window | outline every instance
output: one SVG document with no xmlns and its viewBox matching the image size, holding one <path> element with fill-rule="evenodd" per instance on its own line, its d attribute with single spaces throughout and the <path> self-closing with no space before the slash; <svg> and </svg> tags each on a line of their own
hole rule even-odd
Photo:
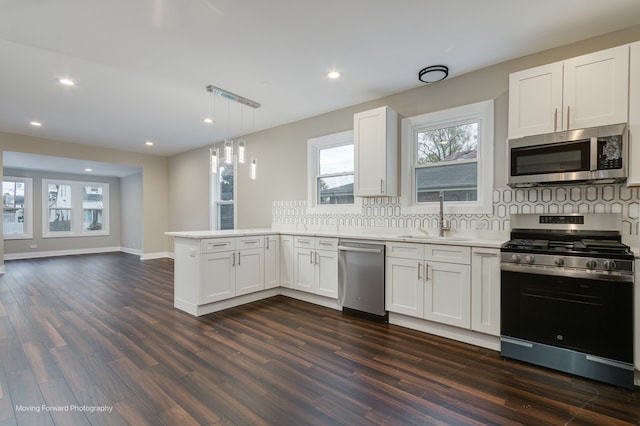
<svg viewBox="0 0 640 426">
<path fill-rule="evenodd" d="M 32 238 L 32 178 L 9 177 L 5 176 L 3 179 L 3 239 L 27 239 Z"/>
<path fill-rule="evenodd" d="M 234 212 L 235 208 L 234 202 L 235 176 L 235 168 L 234 164 L 222 164 L 219 169 L 217 183 L 217 191 L 218 196 L 216 202 L 216 209 L 217 225 L 216 229 L 222 230 L 235 229 L 235 216 Z"/>
<path fill-rule="evenodd" d="M 360 200 L 354 196 L 354 155 L 353 132 L 348 131 L 311 139 L 307 141 L 308 173 L 308 208 L 320 212 L 349 212 L 359 209 Z"/>
<path fill-rule="evenodd" d="M 108 235 L 109 231 L 108 213 L 109 185 L 105 183 L 66 181 L 42 180 L 43 193 L 43 237 L 85 236 L 94 235 Z"/>
<path fill-rule="evenodd" d="M 428 213 L 437 211 L 440 191 L 444 193 L 444 201 L 449 205 L 451 213 L 492 213 L 491 196 L 493 188 L 493 101 L 488 101 L 403 119 L 402 162 L 404 206 L 409 213 Z"/>
</svg>

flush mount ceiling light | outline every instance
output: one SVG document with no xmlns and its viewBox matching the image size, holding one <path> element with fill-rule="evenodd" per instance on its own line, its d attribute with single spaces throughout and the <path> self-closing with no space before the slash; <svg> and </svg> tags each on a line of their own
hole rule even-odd
<svg viewBox="0 0 640 426">
<path fill-rule="evenodd" d="M 61 84 L 68 86 L 74 86 L 75 84 L 76 83 L 72 80 L 68 78 L 58 78 L 57 81 Z"/>
<path fill-rule="evenodd" d="M 154 146 L 154 142 L 152 141 L 145 141 L 144 144 L 149 147 L 153 147 Z"/>
<path fill-rule="evenodd" d="M 342 75 L 337 71 L 332 71 L 328 73 L 327 76 L 330 79 L 337 79 Z"/>
<path fill-rule="evenodd" d="M 31 121 L 29 124 L 33 127 L 41 127 L 42 125 L 42 123 L 37 121 Z"/>
<path fill-rule="evenodd" d="M 201 120 L 206 124 L 212 124 L 214 120 L 212 118 L 208 118 L 208 117 Z"/>
<path fill-rule="evenodd" d="M 418 76 L 419 80 L 425 83 L 432 83 L 440 81 L 445 79 L 448 75 L 449 70 L 447 66 L 441 65 L 433 65 L 424 68 L 418 72 Z"/>
</svg>

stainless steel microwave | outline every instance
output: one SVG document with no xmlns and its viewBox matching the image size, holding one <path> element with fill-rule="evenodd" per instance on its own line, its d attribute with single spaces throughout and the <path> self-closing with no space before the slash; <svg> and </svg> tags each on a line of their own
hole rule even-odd
<svg viewBox="0 0 640 426">
<path fill-rule="evenodd" d="M 625 181 L 627 177 L 628 138 L 627 124 L 613 125 L 560 132 L 542 135 L 529 136 L 508 141 L 509 186 L 516 187 L 587 183 L 612 183 Z"/>
</svg>

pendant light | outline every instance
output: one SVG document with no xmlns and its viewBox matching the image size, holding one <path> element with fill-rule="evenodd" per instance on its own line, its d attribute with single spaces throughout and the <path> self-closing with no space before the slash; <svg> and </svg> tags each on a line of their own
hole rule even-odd
<svg viewBox="0 0 640 426">
<path fill-rule="evenodd" d="M 253 157 L 251 158 L 250 169 L 250 178 L 253 180 L 255 180 L 257 175 L 257 158 Z"/>
<path fill-rule="evenodd" d="M 228 165 L 233 163 L 233 141 L 234 140 L 226 138 L 224 142 L 224 160 L 225 164 L 229 164 Z"/>
<path fill-rule="evenodd" d="M 209 151 L 210 151 L 210 172 L 215 175 L 218 171 L 219 165 L 219 156 L 218 149 L 214 147 L 211 147 Z"/>
</svg>

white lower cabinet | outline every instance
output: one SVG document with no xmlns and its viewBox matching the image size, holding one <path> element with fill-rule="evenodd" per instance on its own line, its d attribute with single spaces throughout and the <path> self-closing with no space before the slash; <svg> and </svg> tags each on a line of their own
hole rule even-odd
<svg viewBox="0 0 640 426">
<path fill-rule="evenodd" d="M 316 237 L 294 236 L 294 278 L 292 288 L 298 290 L 337 299 L 338 267 L 337 238 L 326 238 Z"/>
<path fill-rule="evenodd" d="M 471 329 L 483 333 L 496 336 L 500 336 L 500 249 L 478 248 L 473 247 L 472 251 L 471 270 L 472 268 L 471 283 Z"/>
<path fill-rule="evenodd" d="M 274 288 L 280 286 L 280 235 L 268 235 L 264 237 L 265 269 L 265 289 Z"/>
<path fill-rule="evenodd" d="M 280 260 L 279 258 L 280 265 L 280 285 L 287 288 L 292 288 L 294 281 L 294 235 L 280 235 Z"/>
<path fill-rule="evenodd" d="M 210 240 L 202 240 L 202 281 L 199 300 L 200 304 L 210 303 L 262 290 L 265 282 L 263 236 L 249 237 Z"/>
<path fill-rule="evenodd" d="M 425 319 L 436 322 L 469 329 L 471 325 L 471 271 L 470 247 L 408 243 L 388 243 L 386 263 L 386 307 L 388 311 Z"/>
</svg>

